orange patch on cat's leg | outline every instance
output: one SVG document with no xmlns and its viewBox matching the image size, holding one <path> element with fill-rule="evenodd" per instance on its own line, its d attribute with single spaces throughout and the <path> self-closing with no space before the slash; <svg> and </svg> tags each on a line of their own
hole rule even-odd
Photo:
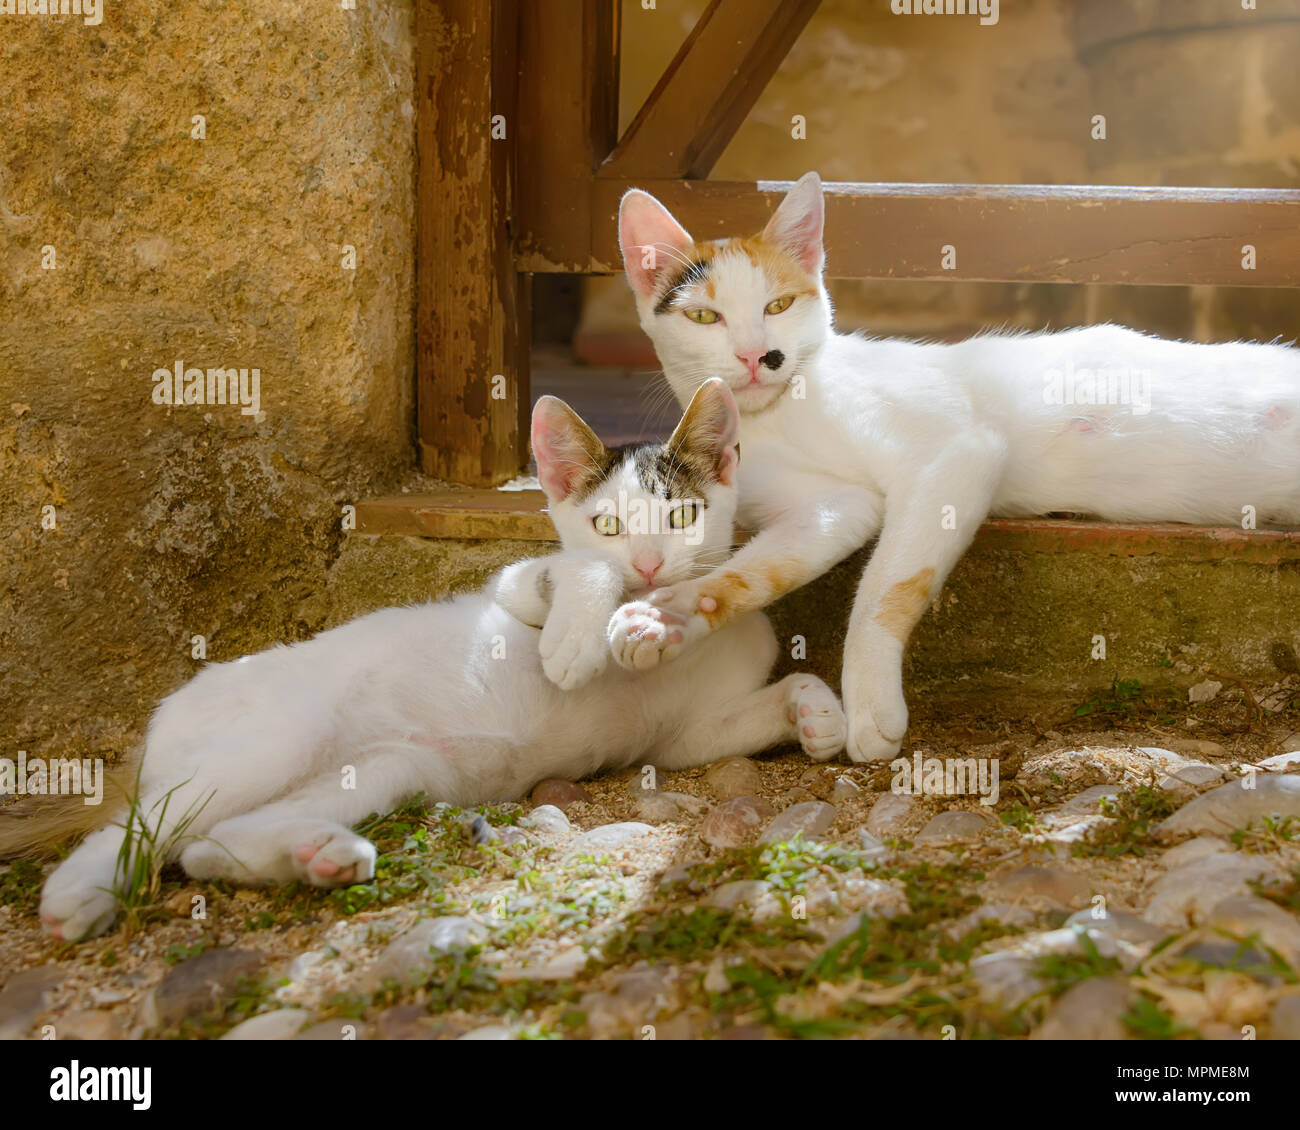
<svg viewBox="0 0 1300 1130">
<path fill-rule="evenodd" d="M 913 627 L 925 610 L 931 597 L 931 587 L 935 574 L 934 567 L 927 567 L 906 580 L 892 586 L 881 601 L 875 617 L 876 622 L 899 641 L 905 643 Z"/>
<path fill-rule="evenodd" d="M 804 578 L 800 569 L 792 564 L 778 562 L 759 567 L 746 575 L 731 571 L 724 572 L 717 580 L 704 586 L 701 592 L 700 611 L 712 628 L 716 628 L 744 613 L 759 609 L 798 586 Z"/>
</svg>

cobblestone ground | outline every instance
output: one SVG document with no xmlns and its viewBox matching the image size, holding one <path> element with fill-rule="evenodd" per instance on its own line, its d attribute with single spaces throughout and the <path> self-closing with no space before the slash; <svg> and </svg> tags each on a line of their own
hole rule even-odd
<svg viewBox="0 0 1300 1130">
<path fill-rule="evenodd" d="M 377 881 L 328 894 L 296 887 L 256 892 L 194 882 L 168 870 L 160 898 L 100 939 L 69 947 L 42 937 L 34 911 L 43 867 L 19 862 L 0 874 L 0 1035 L 70 1038 L 787 1038 L 1300 1038 L 1300 751 L 1300 710 L 1290 681 L 1273 688 L 1224 692 L 1206 705 L 1151 703 L 1123 683 L 1066 717 L 1031 726 L 916 725 L 905 748 L 911 780 L 893 766 L 815 765 L 794 750 L 656 777 L 640 771 L 583 782 L 543 782 L 528 801 L 469 812 L 418 802 L 364 826 L 382 852 Z M 944 779 L 961 761 L 971 780 Z"/>
</svg>

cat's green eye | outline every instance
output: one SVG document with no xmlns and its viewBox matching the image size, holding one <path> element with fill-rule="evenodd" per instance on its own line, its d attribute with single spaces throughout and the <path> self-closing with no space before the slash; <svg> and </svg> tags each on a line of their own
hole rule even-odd
<svg viewBox="0 0 1300 1130">
<path fill-rule="evenodd" d="M 771 315 L 778 314 L 788 308 L 794 300 L 794 296 L 784 296 L 771 301 L 765 308 L 765 313 Z"/>
<path fill-rule="evenodd" d="M 695 504 L 686 504 L 671 511 L 669 515 L 669 520 L 671 527 L 679 529 L 686 528 L 694 524 L 698 515 L 699 507 Z"/>
<path fill-rule="evenodd" d="M 596 531 L 605 536 L 616 536 L 622 532 L 623 522 L 614 514 L 602 513 L 596 515 L 593 520 L 593 524 Z"/>
<path fill-rule="evenodd" d="M 699 324 L 709 324 L 716 323 L 719 317 L 716 311 L 702 308 L 693 308 L 685 311 L 686 316 L 691 320 Z"/>
</svg>

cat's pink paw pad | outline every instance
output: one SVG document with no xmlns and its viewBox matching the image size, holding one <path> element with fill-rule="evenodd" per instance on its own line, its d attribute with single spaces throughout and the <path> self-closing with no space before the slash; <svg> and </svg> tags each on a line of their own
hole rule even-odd
<svg viewBox="0 0 1300 1130">
<path fill-rule="evenodd" d="M 291 853 L 295 863 L 295 869 L 302 880 L 315 886 L 332 888 L 370 880 L 374 877 L 377 854 L 373 844 L 349 831 L 341 829 L 335 832 L 321 834 L 320 842 L 308 841 L 294 847 Z"/>
<path fill-rule="evenodd" d="M 845 747 L 847 728 L 844 714 L 837 695 L 825 684 L 814 677 L 798 685 L 795 712 L 801 746 L 808 755 L 816 760 L 828 760 L 838 755 Z"/>
<path fill-rule="evenodd" d="M 685 641 L 685 623 L 682 617 L 669 610 L 660 608 L 645 601 L 634 601 L 620 607 L 611 618 L 607 632 L 610 648 L 617 662 L 626 669 L 645 670 L 673 657 Z"/>
</svg>

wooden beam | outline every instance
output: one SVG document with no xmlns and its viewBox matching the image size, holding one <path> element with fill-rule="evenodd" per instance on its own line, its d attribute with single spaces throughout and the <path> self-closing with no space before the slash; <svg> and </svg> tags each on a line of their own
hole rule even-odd
<svg viewBox="0 0 1300 1130">
<path fill-rule="evenodd" d="M 524 414 L 528 409 L 528 281 L 515 268 L 515 251 L 508 234 L 514 191 L 513 137 L 518 127 L 515 102 L 517 11 L 511 0 L 421 0 L 417 18 L 417 104 L 418 210 L 417 263 L 417 403 L 421 464 L 426 473 L 456 482 L 490 486 L 516 475 L 526 461 Z M 504 122 L 505 136 L 493 138 L 493 114 Z"/>
<path fill-rule="evenodd" d="M 698 178 L 706 177 L 818 7 L 820 0 L 712 0 L 601 170 L 599 175 L 623 178 L 647 177 Z"/>
<path fill-rule="evenodd" d="M 357 505 L 357 533 L 485 540 L 493 539 L 555 541 L 557 536 L 546 510 L 547 500 L 541 491 L 498 491 L 481 489 L 390 496 L 364 500 Z"/>
<path fill-rule="evenodd" d="M 874 184 L 846 182 L 826 184 L 828 273 L 832 277 L 869 279 L 1300 287 L 1300 190 L 931 184 Z M 596 179 L 590 274 L 620 271 L 616 221 L 619 199 L 629 186 L 643 187 L 664 202 L 699 240 L 759 231 L 791 183 L 639 179 L 632 181 Z M 1244 246 L 1255 247 L 1255 269 L 1243 269 Z M 955 248 L 955 270 L 943 268 L 944 246 Z M 535 261 L 529 269 L 548 269 Z"/>
<path fill-rule="evenodd" d="M 557 13 L 557 6 L 531 0 L 520 5 L 519 122 L 516 139 L 520 176 L 520 196 L 515 228 L 521 270 L 534 270 L 540 262 L 545 270 L 582 272 L 591 257 L 593 170 L 608 155 L 618 136 L 618 0 L 580 0 L 580 20 L 576 22 Z"/>
</svg>

